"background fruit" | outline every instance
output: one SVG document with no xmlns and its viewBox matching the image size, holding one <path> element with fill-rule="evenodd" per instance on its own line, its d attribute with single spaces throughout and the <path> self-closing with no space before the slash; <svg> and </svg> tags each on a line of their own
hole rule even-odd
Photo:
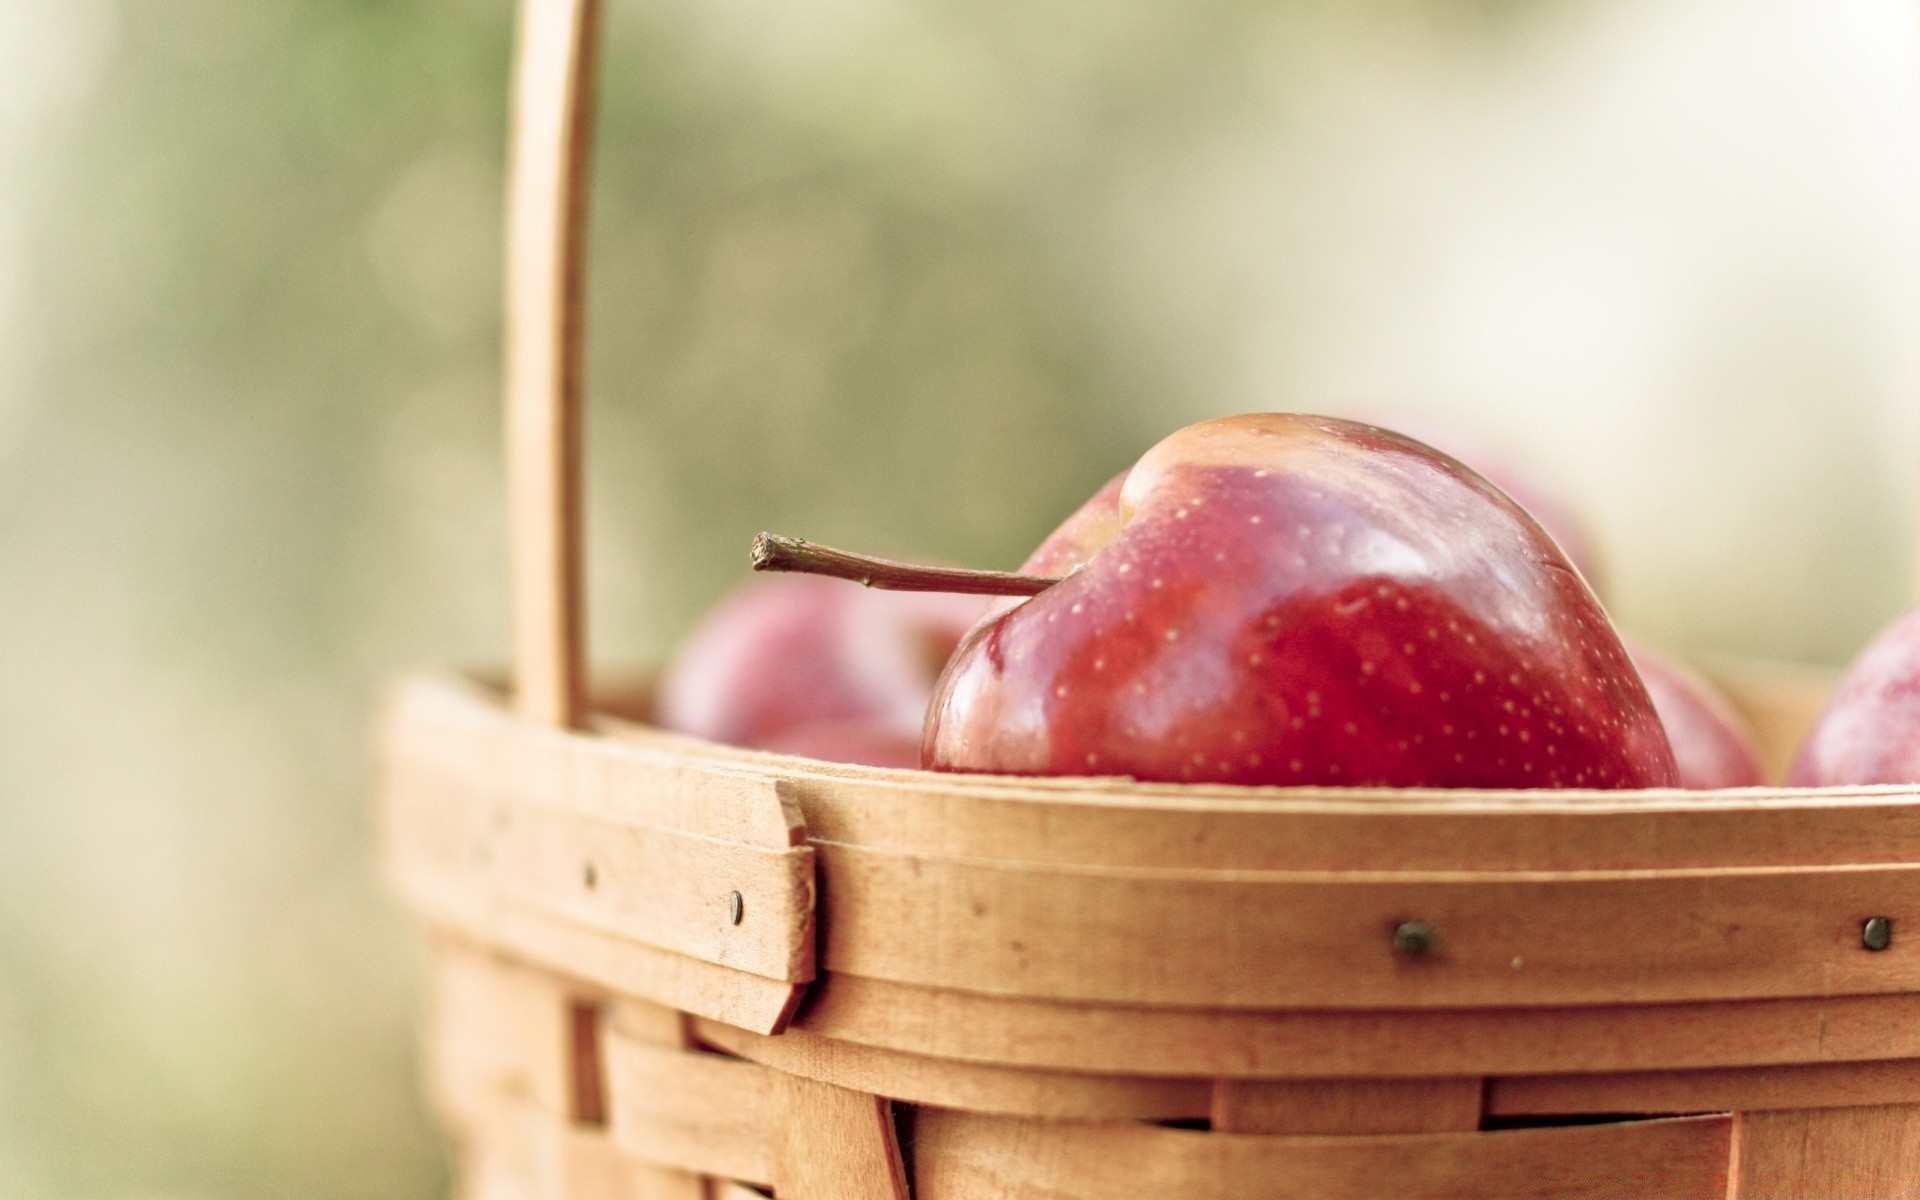
<svg viewBox="0 0 1920 1200">
<path fill-rule="evenodd" d="M 1683 664 L 1631 639 L 1625 643 L 1664 727 L 1678 766 L 1680 786 L 1691 790 L 1757 786 L 1765 782 L 1764 771 L 1752 731 L 1734 708 L 1711 684 Z"/>
<path fill-rule="evenodd" d="M 1822 787 L 1920 782 L 1920 609 L 1905 614 L 1881 632 L 1850 665 L 1828 705 L 1802 745 L 1788 776 L 1789 786 Z"/>
<path fill-rule="evenodd" d="M 957 643 L 985 606 L 978 597 L 874 592 L 841 581 L 803 576 L 755 579 L 728 595 L 705 616 L 679 651 L 660 689 L 658 714 L 662 726 L 725 743 L 887 765 L 913 760 L 933 683 Z"/>
</svg>

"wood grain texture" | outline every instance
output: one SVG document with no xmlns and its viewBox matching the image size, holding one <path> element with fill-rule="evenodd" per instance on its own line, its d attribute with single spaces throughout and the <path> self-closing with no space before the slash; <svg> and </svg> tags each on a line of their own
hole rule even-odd
<svg viewBox="0 0 1920 1200">
<path fill-rule="evenodd" d="M 487 812 L 479 797 L 503 797 L 510 825 L 532 817 L 526 844 L 492 842 L 467 818 L 422 827 L 434 862 L 482 843 L 518 864 L 495 892 L 452 870 L 413 872 L 400 882 L 435 922 L 569 977 L 567 996 L 597 995 L 604 1008 L 611 1151 L 684 1181 L 697 1172 L 770 1187 L 781 1153 L 776 1089 L 825 1086 L 865 1130 L 881 1129 L 879 1095 L 990 1112 L 923 1111 L 922 1132 L 950 1119 L 1001 1123 L 1030 1154 L 972 1156 L 977 1141 L 916 1145 L 920 1183 L 954 1197 L 1151 1194 L 1191 1174 L 1197 1195 L 1603 1195 L 1625 1183 L 1725 1199 L 1732 1120 L 1476 1133 L 1407 1132 L 1470 1122 L 1478 1077 L 1491 1077 L 1485 1105 L 1498 1115 L 1745 1108 L 1740 1156 L 1749 1176 L 1818 1174 L 1847 1136 L 1864 1147 L 1852 1162 L 1902 1154 L 1904 1126 L 1882 1112 L 1839 1126 L 1810 1117 L 1911 1098 L 1908 1059 L 1920 1059 L 1920 1003 L 1901 942 L 1881 956 L 1858 949 L 1858 920 L 1894 909 L 1920 859 L 1913 791 L 1585 797 L 1336 796 L 1206 789 L 1177 795 L 1101 781 L 959 780 L 908 772 L 839 774 L 600 724 L 593 737 L 542 730 L 509 716 L 485 689 L 433 683 L 402 693 L 389 743 L 389 780 L 415 797 L 450 790 L 449 810 Z M 673 865 L 672 834 L 784 854 L 810 829 L 819 846 L 825 971 L 790 1037 L 759 1039 L 726 1026 L 779 1029 L 796 993 L 742 1000 L 732 981 L 765 979 L 607 932 L 590 910 L 532 903 L 512 890 L 587 848 L 597 852 L 637 825 L 636 860 Z M 1352 932 L 1370 921 L 1384 956 L 1391 916 L 1421 918 L 1440 930 L 1440 954 L 1351 970 Z M 479 1057 L 465 1087 L 546 1088 L 526 1070 Z M 1084 1118 L 1188 1118 L 1203 1106 L 1224 1128 L 1208 1135 Z M 1281 963 L 1307 980 L 1271 981 L 1182 947 L 1210 942 L 1217 955 Z M 681 1048 L 689 1026 L 660 1002 L 700 1015 L 698 1039 L 775 1068 Z M 676 896 L 630 893 L 626 906 L 668 913 Z M 1498 969 L 1552 977 L 1534 993 L 1505 982 Z M 1514 967 L 1511 940 L 1549 945 Z M 1422 909 L 1390 914 L 1374 898 Z M 1103 1166 L 1067 1171 L 1086 1152 Z"/>
<path fill-rule="evenodd" d="M 1495 1116 L 1527 1116 L 1596 1113 L 1692 1113 L 1722 1111 L 1759 1111 L 1920 1103 L 1920 1058 L 1889 1061 L 1685 1071 L 1665 1071 L 1498 1078 L 1489 1081 L 1487 1112 Z"/>
<path fill-rule="evenodd" d="M 580 405 L 583 249 L 599 0 L 523 0 L 515 56 L 509 156 L 504 373 L 509 557 L 516 707 L 529 720 L 560 726 L 575 725 L 582 714 L 583 654 L 580 543 Z"/>
<path fill-rule="evenodd" d="M 553 1193 L 554 1200 L 710 1200 L 711 1192 L 707 1181 L 686 1172 L 643 1162 L 621 1152 L 603 1132 L 575 1129 L 564 1130 L 562 1147 L 564 1180 L 561 1188 Z"/>
<path fill-rule="evenodd" d="M 1415 1077 L 1643 1071 L 1920 1057 L 1920 996 L 1900 995 L 1798 1000 L 1578 1008 L 1373 1012 L 1169 1009 L 1027 1001 L 826 974 L 814 984 L 795 1026 L 823 1036 L 925 1056 L 1046 1070 L 1147 1076 L 1257 1078 Z"/>
<path fill-rule="evenodd" d="M 774 1033 L 787 1026 L 807 985 L 772 979 L 656 949 L 522 907 L 496 903 L 469 890 L 432 887 L 430 880 L 399 880 L 398 891 L 440 936 L 473 943 L 623 995 L 645 998 L 761 1033 Z"/>
<path fill-rule="evenodd" d="M 539 1121 L 530 1107 L 508 1096 L 482 1094 L 469 1098 L 461 1115 L 449 1121 L 456 1149 L 453 1194 L 461 1200 L 552 1200 L 561 1184 L 561 1134 L 558 1120 Z"/>
<path fill-rule="evenodd" d="M 607 987 L 764 1032 L 781 1028 L 813 970 L 812 856 L 797 809 L 776 783 L 593 736 L 544 728 L 509 714 L 496 696 L 468 684 L 423 679 L 400 689 L 391 705 L 382 756 L 381 836 L 389 871 L 402 894 L 429 919 L 464 936 Z M 743 894 L 742 921 L 732 922 L 729 893 Z"/>
<path fill-rule="evenodd" d="M 1206 1080 L 1035 1071 L 928 1058 L 822 1037 L 804 1030 L 790 1029 L 776 1037 L 759 1036 L 718 1022 L 700 1020 L 693 1024 L 698 1041 L 784 1072 L 915 1103 L 982 1112 L 1054 1118 L 1165 1120 L 1204 1118 L 1208 1115 L 1212 1085 Z"/>
<path fill-rule="evenodd" d="M 578 1098 L 579 1074 L 568 1070 L 569 1018 L 583 1007 L 600 1014 L 604 1031 L 678 1051 L 686 1039 L 680 1014 L 642 1002 L 596 1002 L 579 984 L 472 947 L 444 941 L 436 946 L 428 1078 L 439 1108 L 461 1140 L 463 1195 L 485 1196 L 521 1194 L 555 1200 L 707 1200 L 706 1185 L 698 1176 L 617 1150 L 598 1128 L 583 1127 Z M 610 1098 L 600 1086 L 601 1119 Z M 605 1060 L 597 1056 L 596 1075 Z"/>
<path fill-rule="evenodd" d="M 772 1140 L 775 1116 L 771 1073 L 758 1065 L 704 1053 L 661 1047 L 633 1039 L 610 1027 L 605 1041 L 610 1117 L 608 1132 L 612 1142 L 624 1153 L 654 1165 L 676 1168 L 694 1174 L 765 1185 L 773 1182 Z"/>
<path fill-rule="evenodd" d="M 800 1076 L 772 1073 L 773 1122 L 771 1151 L 774 1193 L 781 1200 L 909 1200 L 890 1102 L 885 1099 Z"/>
<path fill-rule="evenodd" d="M 608 1037 L 617 1037 L 669 1050 L 684 1052 L 694 1050 L 688 1018 L 680 1012 L 649 1002 L 629 998 L 610 1001 L 602 1007 L 602 1075 L 605 1061 L 604 1043 Z M 712 1200 L 717 1185 L 712 1179 L 685 1171 L 648 1165 L 654 1173 L 653 1191 L 663 1200 Z M 623 1195 L 609 1195 L 608 1200 L 627 1200 Z M 612 1151 L 611 1138 L 603 1139 L 608 1150 Z"/>
<path fill-rule="evenodd" d="M 1515 1200 L 1726 1200 L 1731 1119 L 1725 1116 L 1491 1133 L 1324 1137 L 1270 1137 L 1182 1131 L 1141 1125 L 1054 1123 L 989 1117 L 927 1109 L 916 1111 L 913 1126 L 916 1200 L 1135 1200 L 1147 1196 L 1200 1200 Z"/>
<path fill-rule="evenodd" d="M 608 1028 L 613 1034 L 649 1044 L 684 1049 L 698 1048 L 692 1030 L 693 1018 L 673 1008 L 638 998 L 621 996 L 608 1002 L 606 1020 Z"/>
<path fill-rule="evenodd" d="M 1335 1080 L 1219 1080 L 1212 1094 L 1211 1127 L 1216 1132 L 1282 1135 L 1359 1135 L 1470 1132 L 1480 1129 L 1484 1083 L 1479 1077 L 1406 1080 L 1357 1079 Z"/>
<path fill-rule="evenodd" d="M 1727 1200 L 1915 1200 L 1920 1197 L 1920 1106 L 1877 1106 L 1741 1114 L 1736 1134 L 1734 1178 Z"/>
<path fill-rule="evenodd" d="M 443 786 L 512 802 L 539 803 L 634 820 L 662 828 L 773 848 L 804 845 L 808 836 L 802 812 L 772 775 L 747 769 L 730 754 L 688 755 L 592 733 L 560 731 L 530 723 L 511 712 L 501 694 L 460 678 L 425 674 L 404 680 L 390 695 L 382 728 L 380 763 L 387 787 L 415 777 Z"/>
<path fill-rule="evenodd" d="M 513 803 L 422 783 L 390 790 L 383 823 L 388 866 L 405 883 L 426 889 L 467 891 L 674 953 L 777 980 L 801 982 L 813 975 L 812 856 L 805 848 L 770 848 L 709 838 L 610 816 L 539 803 Z M 742 895 L 741 922 L 731 921 L 730 892 Z"/>
<path fill-rule="evenodd" d="M 601 1131 L 572 1128 L 560 1117 L 506 1097 L 492 1097 L 483 1107 L 478 1121 L 460 1127 L 456 1194 L 463 1200 L 711 1200 L 704 1183 L 686 1173 L 649 1164 L 623 1153 Z"/>
<path fill-rule="evenodd" d="M 1861 922 L 1879 912 L 1901 919 L 1908 898 L 1920 894 L 1920 866 L 1716 869 L 1712 871 L 1482 874 L 1197 872 L 1162 868 L 1096 868 L 936 857 L 818 841 L 825 967 L 833 972 L 925 986 L 1031 998 L 1177 1007 L 1402 1009 L 1642 1003 L 1912 991 L 1920 988 L 1920 939 L 1872 954 L 1860 946 Z M 1440 935 L 1435 952 L 1412 961 L 1391 948 L 1394 927 L 1417 918 Z"/>
<path fill-rule="evenodd" d="M 469 943 L 439 939 L 430 958 L 425 1065 L 427 1087 L 437 1110 L 455 1124 L 475 1118 L 474 1107 L 495 1096 L 507 1097 L 549 1113 L 564 1114 L 571 1095 L 566 1063 L 568 997 L 556 979 L 506 961 Z"/>
</svg>

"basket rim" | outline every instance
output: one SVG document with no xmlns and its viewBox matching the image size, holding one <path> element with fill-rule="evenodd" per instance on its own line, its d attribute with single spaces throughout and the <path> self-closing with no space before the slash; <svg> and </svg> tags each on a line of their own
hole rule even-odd
<svg viewBox="0 0 1920 1200">
<path fill-rule="evenodd" d="M 1651 789 L 1482 789 L 1256 785 L 1141 781 L 1127 776 L 1052 776 L 865 766 L 730 745 L 620 715 L 596 712 L 580 733 L 638 742 L 696 757 L 722 769 L 744 769 L 793 780 L 864 781 L 945 794 L 974 791 L 997 798 L 1147 809 L 1176 806 L 1183 811 L 1359 813 L 1479 812 L 1576 813 L 1814 809 L 1920 805 L 1920 785 L 1892 784 L 1813 788 L 1772 785 L 1702 790 L 1675 787 Z M 420 677 L 475 688 L 495 704 L 510 706 L 510 694 L 493 672 L 430 672 Z"/>
<path fill-rule="evenodd" d="M 810 967 L 817 922 L 820 973 L 924 993 L 932 1012 L 967 994 L 1046 1008 L 1100 1006 L 1140 1013 L 1501 1010 L 1920 996 L 1920 962 L 1905 941 L 1880 955 L 1865 926 L 1906 920 L 1920 869 L 1920 794 L 1739 793 L 1712 807 L 1660 792 L 1653 803 L 1456 805 L 1427 796 L 1399 805 L 1258 798 L 1199 804 L 1112 788 L 1026 789 L 922 772 L 830 772 L 612 721 L 595 730 L 561 730 L 509 709 L 500 693 L 439 677 L 402 688 L 391 718 L 386 819 L 397 877 L 428 916 L 598 977 L 625 940 L 679 957 L 660 959 L 658 1000 L 748 1028 L 783 1024 Z M 747 922 L 726 921 L 728 891 L 746 898 Z M 1425 936 L 1417 949 L 1400 945 L 1409 922 Z M 728 998 L 752 993 L 751 1021 Z M 626 986 L 655 987 L 621 967 Z"/>
</svg>

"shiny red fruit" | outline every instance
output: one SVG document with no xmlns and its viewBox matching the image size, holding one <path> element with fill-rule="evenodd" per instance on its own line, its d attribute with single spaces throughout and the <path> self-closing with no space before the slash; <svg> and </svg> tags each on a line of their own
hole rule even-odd
<svg viewBox="0 0 1920 1200">
<path fill-rule="evenodd" d="M 1648 696 L 1600 605 L 1549 536 L 1509 498 L 1455 461 L 1404 437 L 1353 422 L 1281 413 L 1204 421 L 1164 440 L 1066 522 L 1028 561 L 1029 574 L 1078 568 L 1068 579 L 976 628 L 943 673 L 928 720 L 922 761 L 933 769 L 1058 775 L 1123 774 L 1145 780 L 1415 787 L 1658 787 L 1677 783 L 1675 763 Z"/>
<path fill-rule="evenodd" d="M 1422 415 L 1365 413 L 1364 420 L 1426 444 L 1457 459 L 1505 493 L 1531 515 L 1556 542 L 1598 595 L 1607 593 L 1597 537 L 1579 509 L 1561 488 L 1516 454 L 1475 431 Z"/>
<path fill-rule="evenodd" d="M 1904 615 L 1879 634 L 1851 664 L 1827 706 L 1799 750 L 1788 776 L 1789 786 L 1812 787 L 1920 783 L 1920 612 L 1920 608 Z"/>
</svg>

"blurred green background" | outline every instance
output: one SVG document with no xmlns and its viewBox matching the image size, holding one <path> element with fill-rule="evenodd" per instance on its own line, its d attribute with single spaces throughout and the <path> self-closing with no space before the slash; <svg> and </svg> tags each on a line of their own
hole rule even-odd
<svg viewBox="0 0 1920 1200">
<path fill-rule="evenodd" d="M 591 247 L 591 622 L 603 661 L 656 660 L 742 566 L 748 537 L 765 526 L 881 551 L 1011 567 L 1076 502 L 1170 428 L 1205 415 L 1261 408 L 1406 410 L 1493 434 L 1563 483 L 1601 530 L 1622 622 L 1678 649 L 1841 661 L 1907 601 L 1920 418 L 1920 42 L 1908 0 L 968 0 L 612 0 Z M 383 894 L 369 857 L 369 732 L 383 685 L 409 666 L 502 659 L 504 631 L 496 359 L 507 0 L 0 0 L 0 1196 L 40 1198 L 431 1197 L 446 1187 L 446 1154 L 417 1097 L 418 934 Z"/>
</svg>

